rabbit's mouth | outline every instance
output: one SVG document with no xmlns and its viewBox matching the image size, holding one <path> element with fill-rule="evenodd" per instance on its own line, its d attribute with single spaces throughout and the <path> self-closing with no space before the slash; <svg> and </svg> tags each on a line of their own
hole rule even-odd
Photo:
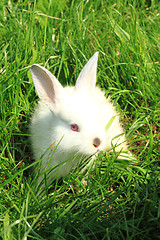
<svg viewBox="0 0 160 240">
<path fill-rule="evenodd" d="M 99 148 L 95 148 L 95 150 L 93 154 L 94 155 L 95 155 L 99 154 L 102 150 L 100 147 Z"/>
</svg>

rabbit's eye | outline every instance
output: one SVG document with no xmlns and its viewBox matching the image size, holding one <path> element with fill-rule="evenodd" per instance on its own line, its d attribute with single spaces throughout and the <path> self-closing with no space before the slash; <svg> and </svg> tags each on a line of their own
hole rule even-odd
<svg viewBox="0 0 160 240">
<path fill-rule="evenodd" d="M 72 131 L 79 132 L 80 132 L 79 128 L 77 124 L 71 124 L 70 126 Z"/>
</svg>

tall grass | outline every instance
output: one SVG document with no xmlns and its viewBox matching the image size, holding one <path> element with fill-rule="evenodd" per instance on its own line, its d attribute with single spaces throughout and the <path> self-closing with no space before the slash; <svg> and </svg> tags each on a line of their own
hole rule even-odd
<svg viewBox="0 0 160 240">
<path fill-rule="evenodd" d="M 0 203 L 0 238 L 6 240 L 39 239 L 86 239 L 110 239 L 137 239 L 160 239 L 160 167 L 159 163 L 160 155 L 159 143 L 160 89 L 159 63 L 160 17 L 159 12 L 160 6 L 158 1 L 116 1 L 54 0 L 25 1 L 2 0 L 0 4 L 0 49 L 0 69 L 1 73 L 0 84 Z M 55 181 L 53 186 L 49 193 L 37 196 L 33 184 L 32 168 L 34 164 L 29 138 L 28 126 L 30 121 L 30 117 L 38 98 L 34 88 L 29 70 L 32 63 L 39 63 L 46 67 L 60 80 L 63 85 L 73 85 L 80 71 L 88 59 L 93 55 L 95 51 L 99 51 L 99 56 L 97 84 L 106 91 L 106 96 L 110 95 L 112 100 L 121 114 L 121 120 L 126 130 L 130 148 L 137 158 L 136 164 L 131 164 L 117 159 L 116 155 L 108 153 L 103 154 L 98 157 L 95 169 L 89 173 L 87 184 L 83 185 L 80 180 L 81 176 L 78 170 L 73 171 L 60 182 Z"/>
</svg>

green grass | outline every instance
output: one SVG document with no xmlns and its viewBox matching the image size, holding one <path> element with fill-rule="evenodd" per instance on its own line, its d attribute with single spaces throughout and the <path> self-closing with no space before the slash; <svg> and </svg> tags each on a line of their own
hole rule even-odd
<svg viewBox="0 0 160 240">
<path fill-rule="evenodd" d="M 0 69 L 1 73 L 0 84 L 0 239 L 8 240 L 37 239 L 56 239 L 101 240 L 105 239 L 112 240 L 122 239 L 129 240 L 135 239 L 139 240 L 160 239 L 160 151 L 159 147 L 160 105 L 160 78 L 159 74 L 160 32 L 160 4 L 156 1 L 112 1 L 54 0 L 25 1 L 2 0 L 0 4 Z M 97 166 L 89 175 L 89 182 L 84 186 L 81 182 L 78 170 L 71 173 L 60 182 L 55 182 L 54 189 L 48 194 L 37 196 L 33 186 L 33 177 L 31 168 L 34 163 L 30 145 L 28 128 L 30 117 L 38 98 L 35 91 L 29 71 L 31 64 L 40 63 L 52 71 L 62 84 L 73 85 L 80 71 L 88 59 L 93 55 L 95 51 L 99 51 L 98 74 L 97 84 L 106 91 L 106 96 L 110 95 L 120 112 L 123 125 L 126 130 L 130 148 L 137 158 L 137 164 L 132 164 L 118 160 L 114 154 L 104 154 L 97 159 Z"/>
</svg>

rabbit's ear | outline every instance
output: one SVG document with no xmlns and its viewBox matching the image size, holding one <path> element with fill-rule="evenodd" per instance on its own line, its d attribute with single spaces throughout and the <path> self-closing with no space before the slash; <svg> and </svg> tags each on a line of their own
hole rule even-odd
<svg viewBox="0 0 160 240">
<path fill-rule="evenodd" d="M 59 107 L 57 105 L 59 104 L 63 97 L 64 92 L 63 89 L 62 85 L 59 82 L 55 77 L 54 75 L 53 75 L 46 69 L 37 64 L 35 64 L 31 66 L 31 73 L 34 84 L 37 92 L 41 100 L 47 104 L 50 108 L 54 108 L 54 110 L 59 110 L 55 108 Z"/>
<path fill-rule="evenodd" d="M 76 82 L 75 89 L 77 91 L 90 91 L 95 88 L 96 82 L 97 68 L 98 56 L 98 52 L 96 52 L 90 59 L 86 64 L 80 73 L 78 77 Z"/>
</svg>

